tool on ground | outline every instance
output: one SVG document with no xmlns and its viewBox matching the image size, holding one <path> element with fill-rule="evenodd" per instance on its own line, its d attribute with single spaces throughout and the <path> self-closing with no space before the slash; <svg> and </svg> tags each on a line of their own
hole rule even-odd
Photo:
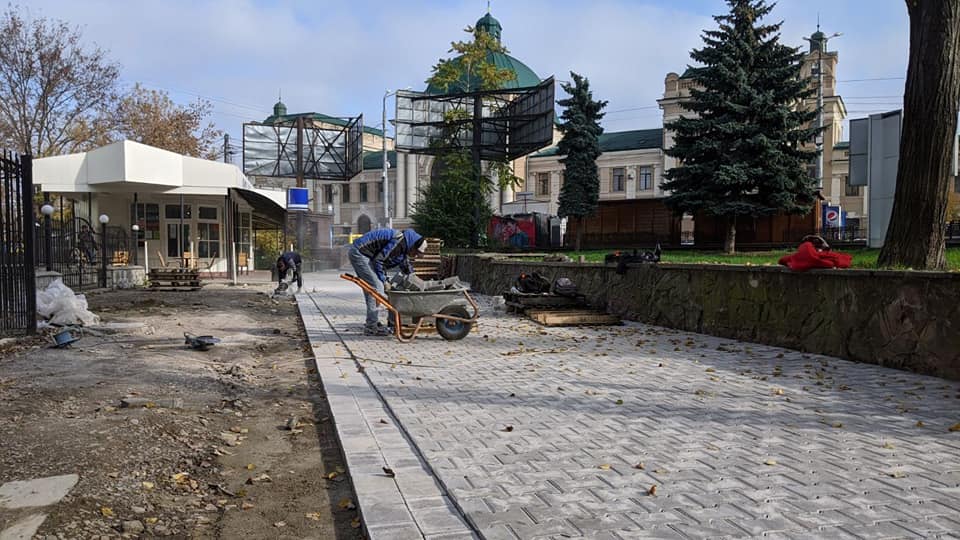
<svg viewBox="0 0 960 540">
<path fill-rule="evenodd" d="M 68 328 L 60 332 L 54 336 L 54 343 L 51 347 L 58 348 L 68 348 L 73 343 L 82 338 L 74 334 L 72 330 Z"/>
<path fill-rule="evenodd" d="M 434 319 L 438 333 L 446 340 L 458 340 L 466 337 L 479 317 L 479 307 L 466 290 L 468 289 L 457 279 L 449 278 L 449 288 L 428 291 L 414 290 L 389 290 L 385 297 L 365 281 L 351 274 L 341 274 L 340 277 L 357 285 L 365 292 L 373 296 L 377 303 L 386 307 L 393 322 L 393 331 L 399 341 L 408 342 L 413 340 L 429 319 Z M 412 331 L 405 331 L 402 322 L 403 318 L 410 318 L 415 325 Z"/>
<path fill-rule="evenodd" d="M 221 339 L 208 335 L 198 336 L 188 333 L 184 333 L 185 344 L 196 350 L 205 351 L 209 350 L 215 344 L 220 343 Z"/>
</svg>

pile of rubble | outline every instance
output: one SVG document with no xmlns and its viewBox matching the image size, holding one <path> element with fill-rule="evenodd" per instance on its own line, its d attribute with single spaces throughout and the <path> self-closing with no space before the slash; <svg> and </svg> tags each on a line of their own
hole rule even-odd
<svg viewBox="0 0 960 540">
<path fill-rule="evenodd" d="M 470 285 L 461 281 L 458 276 L 454 276 L 441 280 L 424 280 L 413 274 L 406 275 L 399 272 L 389 280 L 390 290 L 403 291 L 423 292 L 445 290 L 468 290 Z"/>
</svg>

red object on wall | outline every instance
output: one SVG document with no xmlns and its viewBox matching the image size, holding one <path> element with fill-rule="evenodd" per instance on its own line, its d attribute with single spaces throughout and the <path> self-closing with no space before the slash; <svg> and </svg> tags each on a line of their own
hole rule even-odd
<svg viewBox="0 0 960 540">
<path fill-rule="evenodd" d="M 801 272 L 816 268 L 849 268 L 852 261 L 851 255 L 845 253 L 828 251 L 818 251 L 811 242 L 803 242 L 798 248 L 796 253 L 784 256 L 777 262 L 781 265 L 786 266 L 793 271 Z"/>
</svg>

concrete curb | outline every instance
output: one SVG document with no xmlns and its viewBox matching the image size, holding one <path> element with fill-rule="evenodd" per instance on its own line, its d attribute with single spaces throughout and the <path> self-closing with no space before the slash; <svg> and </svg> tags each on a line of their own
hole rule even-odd
<svg viewBox="0 0 960 540">
<path fill-rule="evenodd" d="M 351 476 L 364 529 L 371 540 L 406 539 L 472 539 L 478 537 L 423 460 L 415 446 L 404 433 L 394 416 L 365 375 L 359 371 L 353 356 L 319 308 L 319 294 L 297 294 L 298 305 L 314 355 L 317 369 L 327 397 L 348 470 Z M 394 476 L 390 476 L 384 469 L 392 471 Z"/>
</svg>

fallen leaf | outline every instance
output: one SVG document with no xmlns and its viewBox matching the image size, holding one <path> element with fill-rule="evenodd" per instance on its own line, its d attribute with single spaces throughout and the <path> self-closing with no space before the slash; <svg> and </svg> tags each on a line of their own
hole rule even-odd
<svg viewBox="0 0 960 540">
<path fill-rule="evenodd" d="M 338 473 L 334 471 L 327 474 L 326 477 L 328 480 L 332 480 L 335 479 L 338 475 Z"/>
<path fill-rule="evenodd" d="M 624 402 L 623 399 L 617 399 L 615 403 L 617 404 L 615 405 L 623 405 Z"/>
<path fill-rule="evenodd" d="M 157 521 L 158 523 L 159 518 L 155 517 L 149 517 L 145 519 L 145 522 L 148 524 L 155 524 Z"/>
<path fill-rule="evenodd" d="M 780 388 L 778 388 L 773 391 L 774 396 L 775 395 L 784 395 L 784 390 Z"/>
<path fill-rule="evenodd" d="M 956 423 L 958 424 L 955 424 L 949 428 L 948 429 L 949 432 L 955 432 L 960 431 L 960 423 Z"/>
<path fill-rule="evenodd" d="M 182 473 L 177 473 L 172 475 L 172 479 L 175 483 L 180 484 L 184 484 L 188 483 L 189 479 L 189 474 L 185 472 L 180 472 Z"/>
<path fill-rule="evenodd" d="M 509 425 L 505 427 L 500 431 L 508 432 L 512 432 L 514 429 L 515 428 L 511 425 Z"/>
<path fill-rule="evenodd" d="M 361 524 L 359 518 L 355 518 L 351 523 L 351 527 L 355 529 L 360 528 Z"/>
<path fill-rule="evenodd" d="M 656 496 L 657 486 L 655 485 L 651 485 L 651 486 L 647 491 L 647 495 L 650 496 Z"/>
<path fill-rule="evenodd" d="M 773 459 L 768 459 L 763 463 L 770 466 L 777 465 L 777 461 Z"/>
<path fill-rule="evenodd" d="M 142 482 L 142 487 L 147 490 L 152 490 L 155 486 L 153 482 L 145 481 Z"/>
<path fill-rule="evenodd" d="M 241 505 L 241 509 L 244 510 L 246 510 L 254 508 L 254 505 L 248 502 L 243 502 Z"/>
<path fill-rule="evenodd" d="M 924 427 L 925 424 L 921 421 L 916 421 L 918 422 L 914 425 L 917 427 Z"/>
<path fill-rule="evenodd" d="M 305 516 L 307 518 L 315 521 L 319 521 L 323 518 L 320 512 L 314 512 L 312 513 L 306 513 Z"/>
<path fill-rule="evenodd" d="M 379 421 L 380 424 L 388 424 L 387 420 L 381 419 Z"/>
<path fill-rule="evenodd" d="M 665 474 L 670 472 L 664 469 L 656 469 L 652 472 L 659 474 Z"/>
<path fill-rule="evenodd" d="M 634 465 L 635 470 L 636 469 L 643 470 L 645 469 L 645 466 L 643 462 L 641 462 Z"/>
<path fill-rule="evenodd" d="M 114 516 L 114 512 L 113 511 L 110 507 L 101 507 L 100 512 L 103 517 L 107 517 L 109 518 Z"/>
<path fill-rule="evenodd" d="M 612 465 L 606 464 L 600 464 L 599 467 L 600 469 L 605 470 L 610 470 L 611 466 Z"/>
<path fill-rule="evenodd" d="M 830 425 L 835 428 L 841 428 L 843 427 L 843 423 L 839 422 L 834 422 Z"/>
<path fill-rule="evenodd" d="M 711 373 L 716 372 L 715 368 L 711 368 L 713 367 L 709 368 L 706 368 L 705 371 Z"/>
<path fill-rule="evenodd" d="M 251 463 L 250 463 L 246 465 L 246 469 L 249 470 L 253 470 L 256 468 L 255 464 Z"/>
<path fill-rule="evenodd" d="M 274 522 L 273 526 L 277 528 L 281 528 L 286 526 L 286 522 L 284 521 Z"/>
<path fill-rule="evenodd" d="M 396 475 L 394 471 L 390 468 L 384 467 L 382 469 L 385 475 L 390 478 L 394 478 Z"/>
<path fill-rule="evenodd" d="M 907 476 L 906 473 L 901 470 L 897 470 L 890 472 L 888 475 L 894 478 L 903 478 Z"/>
<path fill-rule="evenodd" d="M 882 445 L 882 448 L 891 450 L 895 448 L 893 444 L 889 442 L 887 442 Z"/>
</svg>

